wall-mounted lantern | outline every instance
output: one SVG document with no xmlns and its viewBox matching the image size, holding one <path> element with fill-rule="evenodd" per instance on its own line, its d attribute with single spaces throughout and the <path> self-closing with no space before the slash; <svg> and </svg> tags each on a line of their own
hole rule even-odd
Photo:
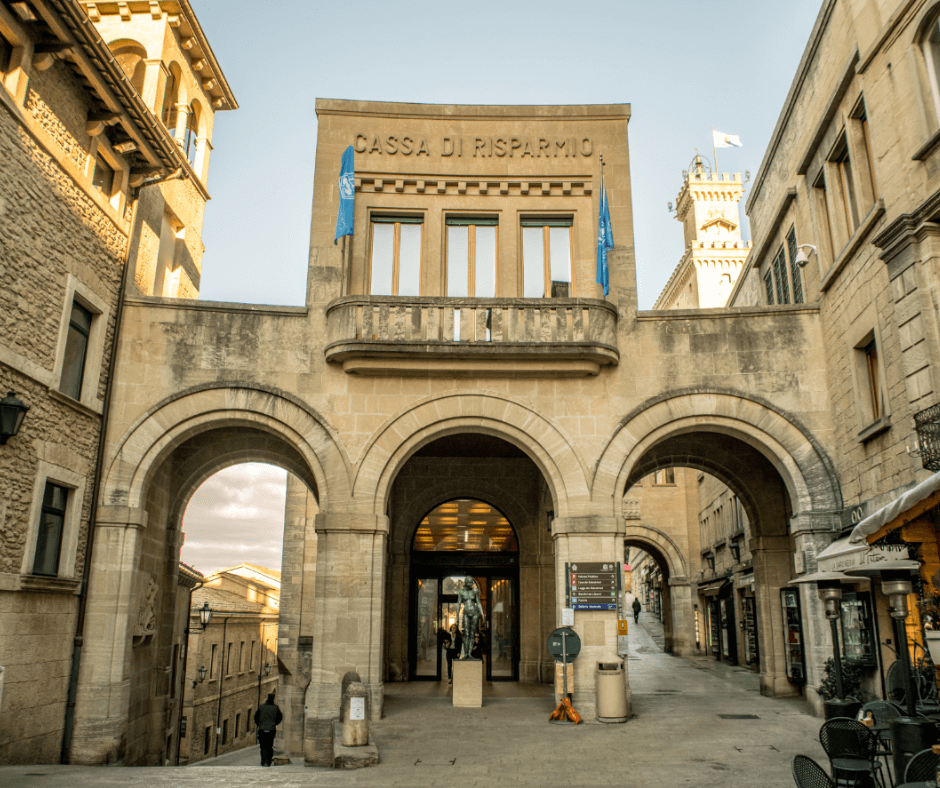
<svg viewBox="0 0 940 788">
<path fill-rule="evenodd" d="M 29 408 L 24 402 L 17 398 L 13 391 L 8 391 L 7 395 L 0 400 L 0 445 L 5 445 L 8 439 L 17 435 Z"/>
<path fill-rule="evenodd" d="M 204 602 L 204 605 L 199 610 L 200 621 L 204 632 L 211 620 L 213 611 L 209 608 L 208 602 Z"/>
</svg>

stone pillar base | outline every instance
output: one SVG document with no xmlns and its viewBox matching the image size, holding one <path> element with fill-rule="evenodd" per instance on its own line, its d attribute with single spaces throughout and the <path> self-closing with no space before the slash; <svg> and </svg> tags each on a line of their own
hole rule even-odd
<svg viewBox="0 0 940 788">
<path fill-rule="evenodd" d="M 453 667 L 453 706 L 458 707 L 482 707 L 483 664 L 481 660 L 462 660 L 454 660 Z"/>
</svg>

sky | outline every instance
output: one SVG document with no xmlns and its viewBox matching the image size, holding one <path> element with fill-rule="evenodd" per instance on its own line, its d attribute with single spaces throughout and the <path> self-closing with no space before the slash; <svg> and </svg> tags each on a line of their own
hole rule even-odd
<svg viewBox="0 0 940 788">
<path fill-rule="evenodd" d="M 718 150 L 718 171 L 756 175 L 819 9 L 820 0 L 767 3 L 750 0 L 670 0 L 579 3 L 519 0 L 465 3 L 280 0 L 276 5 L 240 0 L 190 0 L 240 107 L 216 114 L 208 187 L 213 199 L 206 207 L 201 299 L 291 306 L 304 304 L 317 127 L 315 98 L 466 104 L 631 104 L 629 138 L 640 309 L 650 309 L 684 252 L 682 227 L 668 210 L 697 151 L 712 161 L 711 128 L 740 137 L 744 147 Z M 279 569 L 283 521 L 285 472 L 268 467 L 243 464 L 209 479 L 192 499 L 186 514 L 183 560 L 204 571 L 248 561 Z M 742 234 L 750 238 L 742 204 Z"/>
</svg>

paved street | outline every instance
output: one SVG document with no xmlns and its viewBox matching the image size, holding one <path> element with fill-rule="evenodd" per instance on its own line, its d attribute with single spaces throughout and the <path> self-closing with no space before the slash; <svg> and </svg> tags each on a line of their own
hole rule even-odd
<svg viewBox="0 0 940 788">
<path fill-rule="evenodd" d="M 7 788 L 42 788 L 46 786 L 96 786 L 198 788 L 226 785 L 245 786 L 444 786 L 448 788 L 497 785 L 530 786 L 560 785 L 683 786 L 734 788 L 793 788 L 790 766 L 793 755 L 801 752 L 826 763 L 817 738 L 820 721 L 806 713 L 804 703 L 760 697 L 756 674 L 707 659 L 680 659 L 663 654 L 657 643 L 660 633 L 652 615 L 643 613 L 640 627 L 632 627 L 629 663 L 635 718 L 622 725 L 552 726 L 546 721 L 553 704 L 548 687 L 513 684 L 491 685 L 481 710 L 453 709 L 445 688 L 435 684 L 389 685 L 385 718 L 372 727 L 382 762 L 375 768 L 346 772 L 305 768 L 299 760 L 288 766 L 260 769 L 257 747 L 187 768 L 89 768 L 50 766 L 0 768 L 0 784 Z M 745 719 L 720 715 L 756 715 Z"/>
</svg>

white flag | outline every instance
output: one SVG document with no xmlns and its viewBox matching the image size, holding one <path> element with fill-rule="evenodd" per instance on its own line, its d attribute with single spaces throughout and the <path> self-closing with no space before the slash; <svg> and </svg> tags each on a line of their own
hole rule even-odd
<svg viewBox="0 0 940 788">
<path fill-rule="evenodd" d="M 738 135 L 729 135 L 719 131 L 713 130 L 713 143 L 715 148 L 742 147 L 742 144 Z"/>
</svg>

